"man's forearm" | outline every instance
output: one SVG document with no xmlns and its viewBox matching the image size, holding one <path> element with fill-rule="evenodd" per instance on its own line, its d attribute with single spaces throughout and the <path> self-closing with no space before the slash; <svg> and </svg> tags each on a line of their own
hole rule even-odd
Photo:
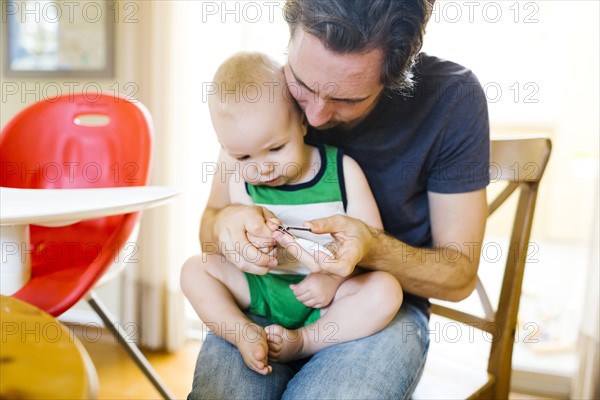
<svg viewBox="0 0 600 400">
<path fill-rule="evenodd" d="M 219 211 L 219 209 L 213 208 L 206 208 L 201 218 L 199 237 L 202 248 L 204 244 L 209 243 L 213 243 L 217 242 L 217 238 L 215 237 L 213 229 L 217 214 Z"/>
<path fill-rule="evenodd" d="M 369 253 L 359 265 L 364 268 L 389 272 L 397 278 L 405 291 L 423 297 L 454 301 L 458 301 L 467 297 L 473 290 L 475 286 L 477 269 L 481 244 L 467 243 L 460 246 L 456 243 L 448 244 L 435 244 L 435 248 L 417 248 L 406 244 L 380 230 L 370 228 L 371 232 L 374 237 Z"/>
</svg>

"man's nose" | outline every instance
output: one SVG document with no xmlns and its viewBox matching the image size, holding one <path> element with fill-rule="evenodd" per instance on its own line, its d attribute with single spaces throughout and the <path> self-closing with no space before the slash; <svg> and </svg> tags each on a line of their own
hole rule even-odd
<svg viewBox="0 0 600 400">
<path fill-rule="evenodd" d="M 320 98 L 314 98 L 307 102 L 305 110 L 305 114 L 309 124 L 316 127 L 324 125 L 331 120 L 332 114 L 330 106 L 327 102 Z"/>
</svg>

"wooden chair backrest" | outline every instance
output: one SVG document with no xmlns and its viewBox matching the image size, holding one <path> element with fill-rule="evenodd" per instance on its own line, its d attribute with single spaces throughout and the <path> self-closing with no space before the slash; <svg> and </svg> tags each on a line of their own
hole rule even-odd
<svg viewBox="0 0 600 400">
<path fill-rule="evenodd" d="M 494 213 L 519 188 L 519 196 L 513 224 L 500 295 L 497 306 L 493 307 L 479 279 L 476 288 L 486 315 L 482 317 L 460 311 L 449 306 L 432 303 L 431 312 L 488 332 L 493 338 L 488 363 L 488 383 L 469 398 L 508 398 L 512 360 L 513 347 L 525 265 L 539 184 L 545 170 L 551 151 L 551 141 L 545 137 L 527 137 L 521 138 L 492 140 L 491 147 L 490 180 L 495 181 L 506 181 L 507 185 L 489 204 L 489 216 Z"/>
</svg>

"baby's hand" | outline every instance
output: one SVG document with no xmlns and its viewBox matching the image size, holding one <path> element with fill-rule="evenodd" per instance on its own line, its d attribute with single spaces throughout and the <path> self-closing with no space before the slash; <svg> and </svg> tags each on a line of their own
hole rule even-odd
<svg viewBox="0 0 600 400">
<path fill-rule="evenodd" d="M 338 288 L 344 280 L 343 278 L 321 273 L 311 273 L 303 280 L 297 284 L 289 285 L 298 300 L 308 307 L 317 308 L 322 308 L 328 306 L 332 301 Z"/>
<path fill-rule="evenodd" d="M 276 230 L 273 234 L 274 240 L 278 242 L 281 246 L 287 250 L 288 256 L 292 257 L 301 262 L 310 272 L 315 273 L 322 272 L 322 268 L 321 265 L 327 265 L 330 263 L 334 263 L 337 261 L 333 252 L 326 247 L 316 242 L 306 239 L 292 236 Z"/>
</svg>

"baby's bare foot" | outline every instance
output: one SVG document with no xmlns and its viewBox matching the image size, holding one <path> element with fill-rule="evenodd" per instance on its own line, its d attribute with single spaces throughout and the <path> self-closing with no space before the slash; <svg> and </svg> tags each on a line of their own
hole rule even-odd
<svg viewBox="0 0 600 400">
<path fill-rule="evenodd" d="M 264 329 L 258 325 L 252 324 L 248 324 L 242 335 L 237 345 L 239 351 L 246 365 L 254 371 L 262 375 L 267 375 L 272 372 L 272 367 L 268 365 L 268 350 L 267 337 Z"/>
<path fill-rule="evenodd" d="M 304 338 L 300 329 L 298 330 L 289 330 L 279 325 L 271 325 L 265 328 L 268 344 L 269 351 L 268 355 L 271 360 L 281 362 L 285 362 L 301 358 L 307 355 L 303 353 L 304 345 Z"/>
</svg>

